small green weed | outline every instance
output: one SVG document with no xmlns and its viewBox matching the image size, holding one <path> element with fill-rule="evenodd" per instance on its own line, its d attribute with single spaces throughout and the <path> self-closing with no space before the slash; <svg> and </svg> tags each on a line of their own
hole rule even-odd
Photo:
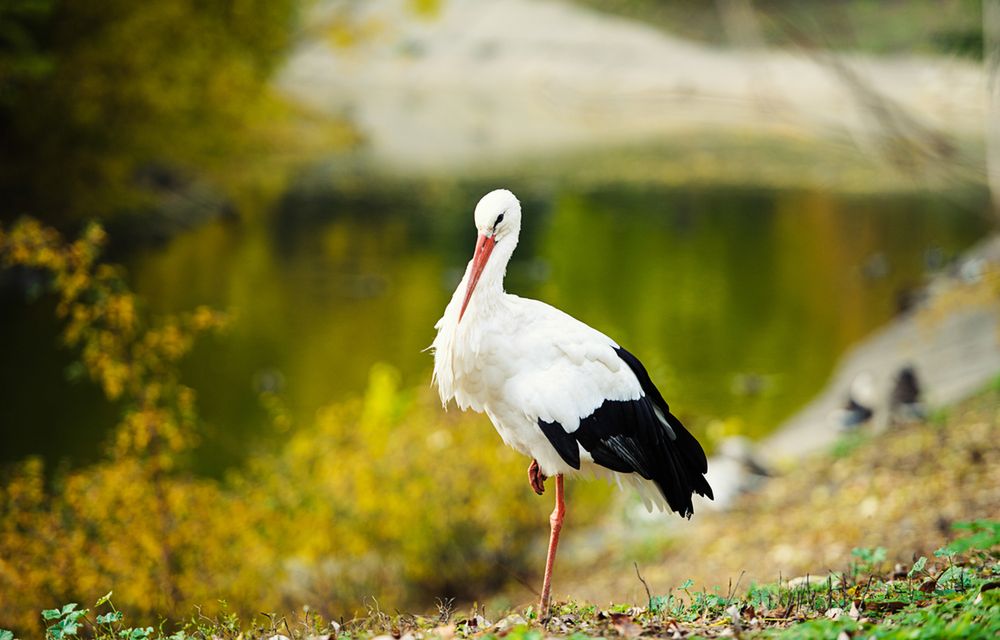
<svg viewBox="0 0 1000 640">
<path fill-rule="evenodd" d="M 89 637 L 95 640 L 152 640 L 156 638 L 167 640 L 186 640 L 187 636 L 182 630 L 168 637 L 156 632 L 153 627 L 129 627 L 123 624 L 125 616 L 122 612 L 116 609 L 112 601 L 113 592 L 109 592 L 95 603 L 95 610 L 105 606 L 108 610 L 90 618 L 91 609 L 78 609 L 78 603 L 65 604 L 62 608 L 41 611 L 42 620 L 53 623 L 46 628 L 45 636 L 46 640 L 63 640 L 80 637 Z M 13 632 L 0 631 L 0 640 L 14 640 Z"/>
<path fill-rule="evenodd" d="M 880 565 L 886 561 L 887 555 L 886 549 L 882 547 L 872 548 L 854 548 L 851 555 L 859 560 L 854 565 L 854 573 L 870 573 L 877 569 Z"/>
<path fill-rule="evenodd" d="M 42 618 L 47 621 L 54 621 L 54 623 L 46 629 L 46 638 L 50 638 L 54 640 L 62 640 L 63 638 L 76 636 L 81 624 L 81 618 L 85 617 L 89 610 L 77 610 L 77 603 L 70 603 L 65 605 L 60 609 L 51 609 L 42 611 Z"/>
<path fill-rule="evenodd" d="M 957 539 L 944 548 L 954 553 L 964 553 L 976 549 L 987 551 L 1000 546 L 1000 521 L 978 520 L 973 522 L 958 523 L 953 526 L 955 530 L 968 532 L 967 536 Z"/>
</svg>

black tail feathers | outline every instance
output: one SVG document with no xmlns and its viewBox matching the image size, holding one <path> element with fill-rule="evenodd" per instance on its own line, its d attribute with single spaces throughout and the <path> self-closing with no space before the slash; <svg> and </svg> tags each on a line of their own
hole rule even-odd
<svg viewBox="0 0 1000 640">
<path fill-rule="evenodd" d="M 649 478 L 656 483 L 671 509 L 684 517 L 690 517 L 693 513 L 692 495 L 696 494 L 714 500 L 713 492 L 705 476 L 707 472 L 707 457 L 701 445 L 676 416 L 669 412 L 669 407 L 659 391 L 652 382 L 645 368 L 637 358 L 626 350 L 619 347 L 616 351 L 637 377 L 646 399 L 661 412 L 671 430 L 665 438 L 655 437 L 645 445 L 654 447 L 656 451 L 651 457 L 656 461 Z"/>
</svg>

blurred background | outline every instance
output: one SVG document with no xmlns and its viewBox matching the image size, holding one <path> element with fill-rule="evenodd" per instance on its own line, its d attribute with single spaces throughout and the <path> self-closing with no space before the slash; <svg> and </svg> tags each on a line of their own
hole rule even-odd
<svg viewBox="0 0 1000 640">
<path fill-rule="evenodd" d="M 370 606 L 425 608 L 445 597 L 513 604 L 532 600 L 551 504 L 528 491 L 524 461 L 503 447 L 486 418 L 442 411 L 429 387 L 432 331 L 475 245 L 472 211 L 480 195 L 502 185 L 520 196 L 525 227 L 508 275 L 507 290 L 554 304 L 610 335 L 642 358 L 674 410 L 714 455 L 767 443 L 760 463 L 780 470 L 857 426 L 839 413 L 863 373 L 873 378 L 876 413 L 902 367 L 915 366 L 928 407 L 949 406 L 983 387 L 999 372 L 991 184 L 1000 142 L 989 65 L 999 20 L 975 0 L 802 2 L 721 0 L 714 3 L 566 0 L 288 0 L 12 1 L 0 6 L 0 300 L 0 601 L 0 625 L 32 630 L 38 609 L 115 590 L 117 602 L 153 619 L 219 603 L 250 612 L 310 607 L 336 617 Z M 637 514 L 635 497 L 574 481 L 564 589 L 593 568 L 662 563 L 682 525 Z M 745 489 L 740 465 L 718 481 L 722 508 Z M 620 599 L 631 594 L 612 577 L 586 583 L 594 598 Z M 815 555 L 780 555 L 761 572 L 803 570 Z M 967 510 L 997 507 L 994 489 Z"/>
</svg>

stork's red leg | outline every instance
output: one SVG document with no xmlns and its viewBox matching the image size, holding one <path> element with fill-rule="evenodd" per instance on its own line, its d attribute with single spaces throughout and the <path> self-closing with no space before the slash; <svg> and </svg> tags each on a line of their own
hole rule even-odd
<svg viewBox="0 0 1000 640">
<path fill-rule="evenodd" d="M 563 474 L 557 474 L 555 478 L 556 494 L 556 502 L 555 507 L 550 517 L 551 532 L 539 609 L 539 614 L 542 619 L 548 616 L 551 583 L 553 567 L 565 511 L 563 478 Z"/>
<path fill-rule="evenodd" d="M 544 491 L 544 482 L 547 478 L 540 470 L 537 461 L 533 459 L 528 469 L 529 484 L 537 495 L 543 495 Z"/>
</svg>

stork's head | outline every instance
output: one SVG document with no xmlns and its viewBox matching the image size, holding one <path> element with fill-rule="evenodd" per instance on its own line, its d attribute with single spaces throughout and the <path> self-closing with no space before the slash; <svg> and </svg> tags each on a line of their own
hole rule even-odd
<svg viewBox="0 0 1000 640">
<path fill-rule="evenodd" d="M 460 321 L 479 281 L 488 264 L 495 269 L 499 269 L 501 277 L 512 252 L 517 243 L 521 222 L 521 212 L 519 200 L 507 189 L 497 189 L 483 196 L 477 205 L 475 211 L 475 220 L 478 233 L 478 238 L 472 262 L 472 267 L 465 295 L 459 316 Z M 491 263 L 490 258 L 497 247 L 502 248 Z"/>
<path fill-rule="evenodd" d="M 475 211 L 475 221 L 479 234 L 498 242 L 511 235 L 516 235 L 520 228 L 521 214 L 520 203 L 511 191 L 504 189 L 497 189 L 483 196 L 477 205 Z"/>
</svg>

